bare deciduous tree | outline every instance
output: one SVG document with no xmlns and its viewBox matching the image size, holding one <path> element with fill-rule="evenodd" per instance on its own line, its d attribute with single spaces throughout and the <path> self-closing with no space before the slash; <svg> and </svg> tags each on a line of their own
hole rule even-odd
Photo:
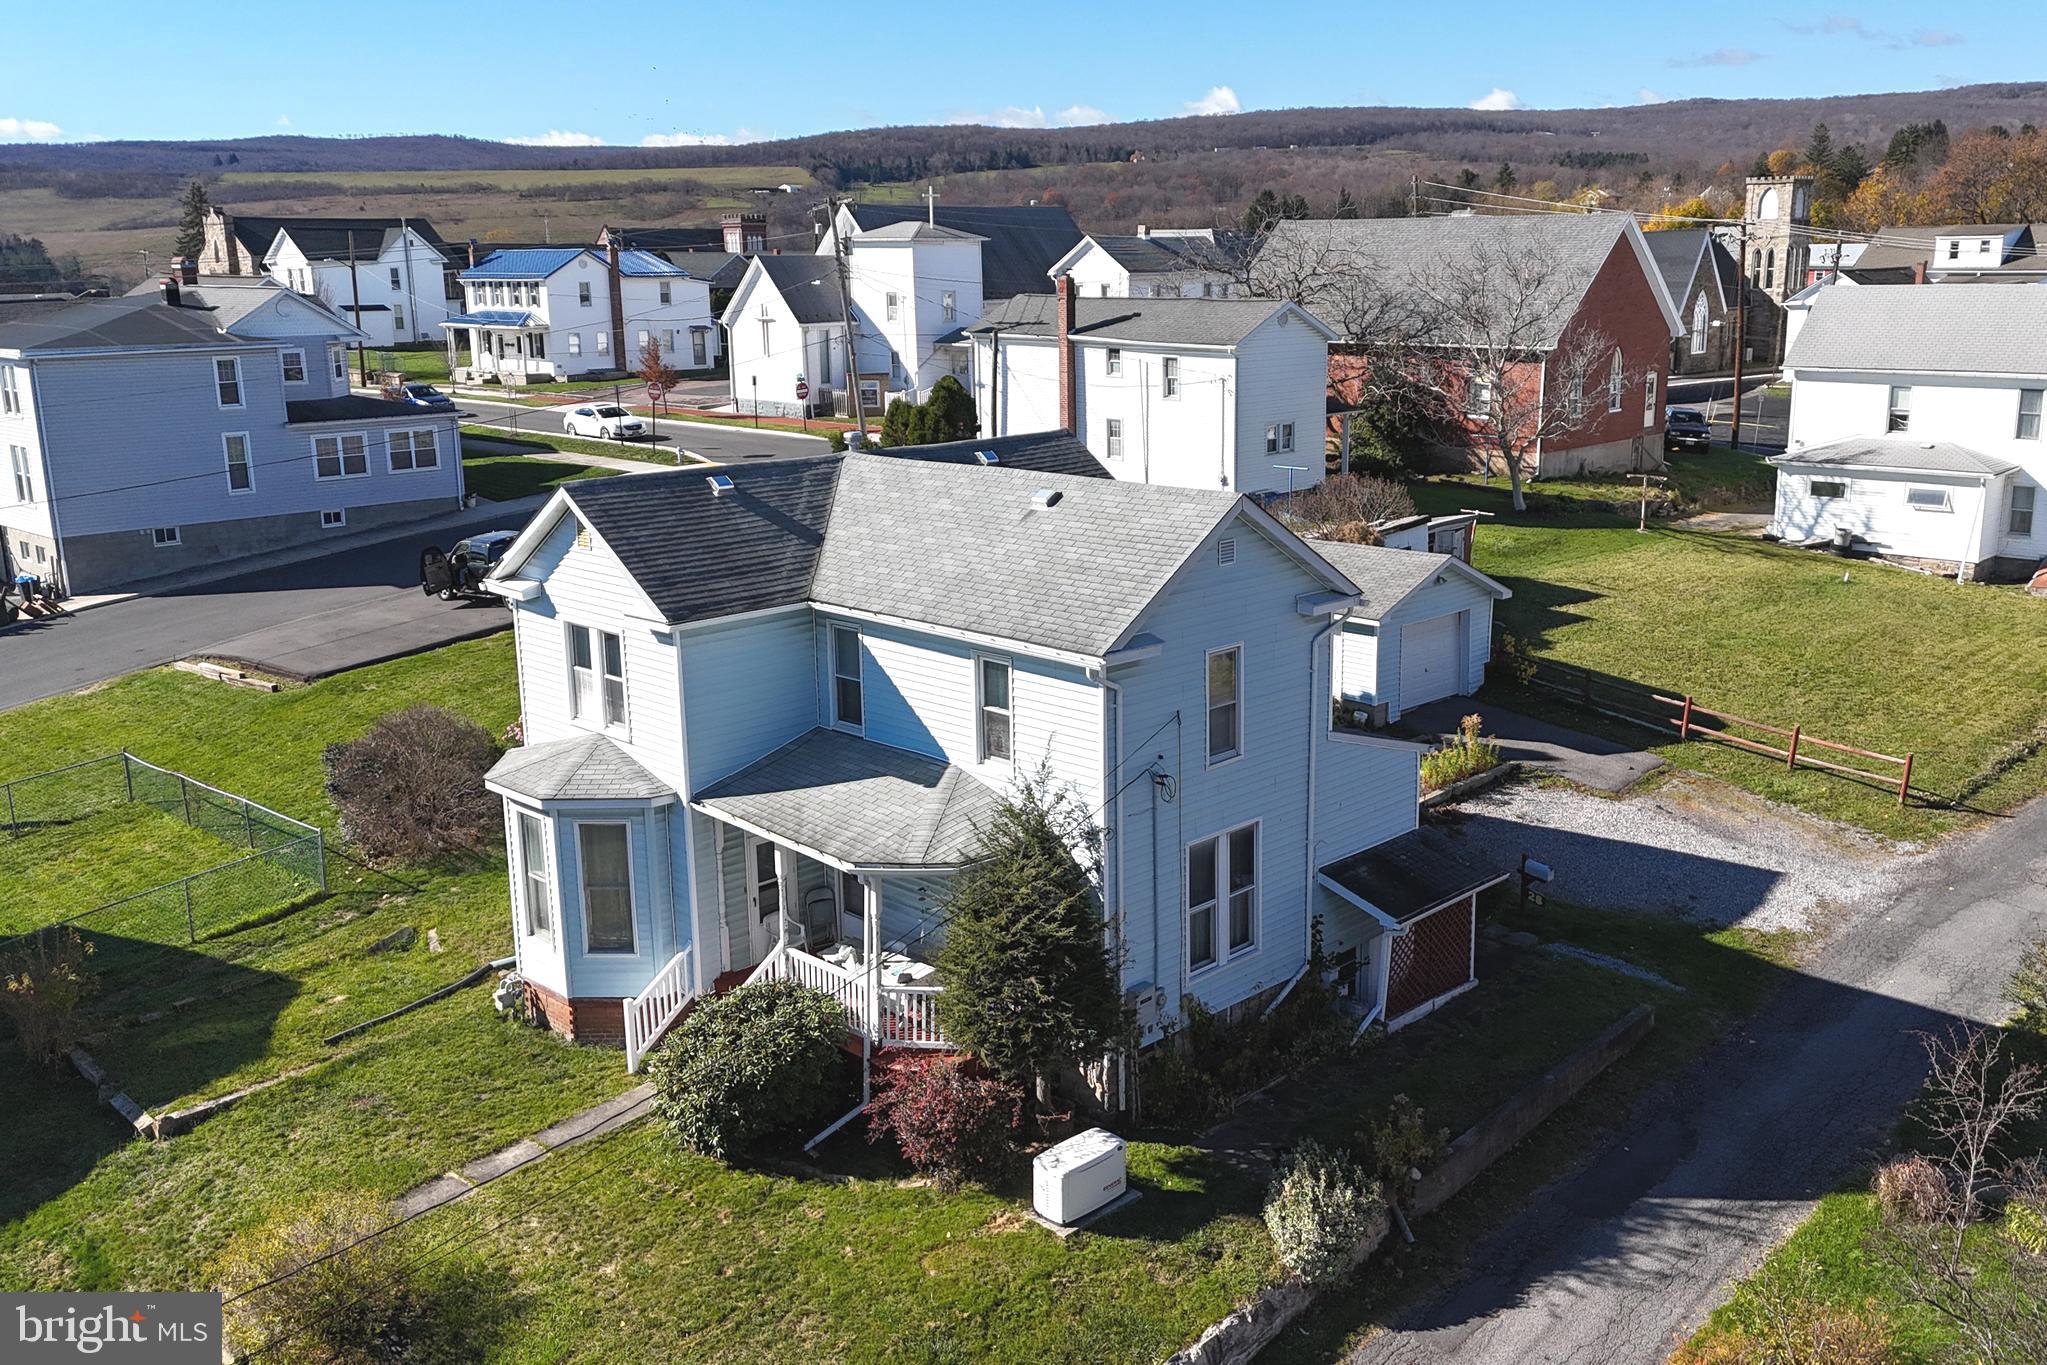
<svg viewBox="0 0 2047 1365">
<path fill-rule="evenodd" d="M 1271 511 L 1294 531 L 1352 543 L 1377 543 L 1376 523 L 1416 515 L 1413 500 L 1402 485 L 1390 479 L 1340 473 L 1273 503 Z"/>
<path fill-rule="evenodd" d="M 1874 1251 L 1896 1270 L 1905 1292 L 1954 1326 L 1970 1358 L 1998 1365 L 2047 1360 L 2047 1252 L 2028 1238 L 2005 1238 L 1998 1243 L 2000 1267 L 1985 1272 L 1980 1232 L 1972 1231 L 1984 1216 L 1986 1194 L 1998 1190 L 2014 1207 L 2047 1212 L 2047 1180 L 2037 1160 L 2014 1160 L 2004 1152 L 2016 1126 L 2038 1116 L 2047 1093 L 2047 1077 L 2038 1066 L 2010 1058 L 1998 1030 L 1959 1026 L 1947 1034 L 1924 1036 L 1931 1071 L 1914 1115 L 1928 1134 L 1931 1161 L 1941 1177 L 1937 1197 L 1910 1210 L 1891 1204 L 1871 1241 Z"/>
</svg>

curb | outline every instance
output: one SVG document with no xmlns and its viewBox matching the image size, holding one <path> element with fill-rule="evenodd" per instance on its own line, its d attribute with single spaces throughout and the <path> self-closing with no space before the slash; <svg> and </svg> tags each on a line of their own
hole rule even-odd
<svg viewBox="0 0 2047 1365">
<path fill-rule="evenodd" d="M 1508 760 L 1485 771 L 1421 796 L 1419 806 L 1425 810 L 1453 802 L 1463 797 L 1498 784 L 1517 774 L 1523 765 L 1520 760 Z"/>
</svg>

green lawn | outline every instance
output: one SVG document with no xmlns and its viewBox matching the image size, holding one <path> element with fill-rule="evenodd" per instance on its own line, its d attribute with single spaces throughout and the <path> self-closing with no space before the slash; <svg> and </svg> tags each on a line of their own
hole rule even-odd
<svg viewBox="0 0 2047 1365">
<path fill-rule="evenodd" d="M 249 851 L 145 805 L 121 805 L 68 823 L 35 829 L 16 837 L 0 836 L 0 936 L 37 928 L 242 857 Z"/>
<path fill-rule="evenodd" d="M 1652 499 L 1660 494 L 1670 499 L 1680 513 L 1726 509 L 1770 510 L 1774 502 L 1775 472 L 1763 456 L 1715 445 L 1704 452 L 1683 452 L 1666 455 L 1667 466 L 1659 475 L 1666 481 L 1650 485 Z M 1640 481 L 1617 475 L 1604 476 L 1532 482 L 1526 486 L 1532 506 L 1561 505 L 1583 512 L 1600 510 L 1595 504 L 1607 504 L 1622 512 L 1634 512 L 1643 493 Z M 1499 477 L 1483 485 L 1475 473 L 1440 480 L 1445 486 L 1474 488 L 1484 497 L 1504 487 Z"/>
<path fill-rule="evenodd" d="M 564 483 L 583 479 L 612 476 L 620 472 L 606 468 L 547 459 L 543 456 L 480 450 L 473 439 L 464 441 L 463 468 L 465 488 L 481 498 L 493 501 L 506 501 L 548 491 Z"/>
<path fill-rule="evenodd" d="M 409 381 L 424 382 L 445 385 L 450 379 L 446 347 L 437 346 L 429 348 L 390 350 L 369 349 L 371 370 L 390 369 L 403 372 Z"/>
<path fill-rule="evenodd" d="M 1842 561 L 1737 535 L 1694 532 L 1655 523 L 1639 534 L 1632 519 L 1590 505 L 1569 482 L 1538 484 L 1542 499 L 1526 513 L 1512 513 L 1504 491 L 1432 480 L 1415 486 L 1417 503 L 1431 513 L 1472 506 L 1497 513 L 1478 529 L 1475 562 L 1516 594 L 1496 609 L 1496 623 L 1529 641 L 1539 655 L 1699 700 L 1699 704 L 1879 752 L 1916 755 L 1914 785 L 1924 802 L 1900 812 L 1894 793 L 1707 743 L 1659 744 L 1652 733 L 1557 704 L 1558 718 L 1653 747 L 1674 765 L 1713 772 L 1763 795 L 1897 836 L 1932 836 L 1968 818 L 1945 802 L 2005 810 L 2047 785 L 2047 760 L 2029 749 L 2047 720 L 2047 604 L 2011 587 L 1968 586 L 1883 566 Z M 1513 704 L 1542 708 L 1541 697 L 1516 696 Z"/>
<path fill-rule="evenodd" d="M 530 446 L 533 452 L 540 454 L 553 451 L 605 456 L 663 465 L 695 462 L 681 460 L 674 446 L 632 442 L 597 441 L 540 430 L 522 430 L 517 433 L 503 429 L 464 424 L 460 429 L 464 437 L 477 437 Z"/>
</svg>

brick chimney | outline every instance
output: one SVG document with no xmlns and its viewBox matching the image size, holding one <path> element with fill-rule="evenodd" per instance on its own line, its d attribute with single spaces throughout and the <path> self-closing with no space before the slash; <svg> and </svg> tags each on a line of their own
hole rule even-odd
<svg viewBox="0 0 2047 1365">
<path fill-rule="evenodd" d="M 1057 278 L 1056 301 L 1060 423 L 1064 429 L 1078 435 L 1075 345 L 1070 336 L 1075 326 L 1075 289 L 1069 273 Z"/>
<path fill-rule="evenodd" d="M 1912 282 L 1916 285 L 1922 285 L 1926 283 L 1927 263 L 1922 260 L 1914 263 L 1913 267 Z"/>
<path fill-rule="evenodd" d="M 634 367 L 626 351 L 626 330 L 622 296 L 622 287 L 619 245 L 614 241 L 607 246 L 608 295 L 610 304 L 614 359 L 618 367 L 629 372 Z"/>
<path fill-rule="evenodd" d="M 171 270 L 182 285 L 197 286 L 199 273 L 199 260 L 191 257 L 174 257 L 172 263 Z"/>
</svg>

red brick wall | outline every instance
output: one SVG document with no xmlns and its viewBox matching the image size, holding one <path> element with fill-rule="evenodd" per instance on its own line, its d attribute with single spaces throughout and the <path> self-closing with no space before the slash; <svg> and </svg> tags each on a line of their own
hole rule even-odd
<svg viewBox="0 0 2047 1365">
<path fill-rule="evenodd" d="M 1585 425 L 1565 438 L 1544 443 L 1549 450 L 1563 450 L 1641 437 L 1652 441 L 1660 453 L 1664 401 L 1669 379 L 1670 335 L 1652 283 L 1626 236 L 1617 241 L 1570 324 L 1574 328 L 1594 328 L 1621 350 L 1627 378 L 1619 413 L 1606 411 L 1603 366 L 1587 387 L 1588 415 Z M 1644 402 L 1643 371 L 1654 370 L 1658 377 L 1658 395 L 1652 425 L 1645 428 L 1642 421 Z M 1560 397 L 1552 386 L 1552 399 Z"/>
<path fill-rule="evenodd" d="M 526 983 L 529 999 L 536 1012 L 545 1018 L 550 1028 L 573 1041 L 588 1043 L 624 1043 L 623 1001 L 615 998 L 565 998 L 530 981 Z"/>
</svg>

